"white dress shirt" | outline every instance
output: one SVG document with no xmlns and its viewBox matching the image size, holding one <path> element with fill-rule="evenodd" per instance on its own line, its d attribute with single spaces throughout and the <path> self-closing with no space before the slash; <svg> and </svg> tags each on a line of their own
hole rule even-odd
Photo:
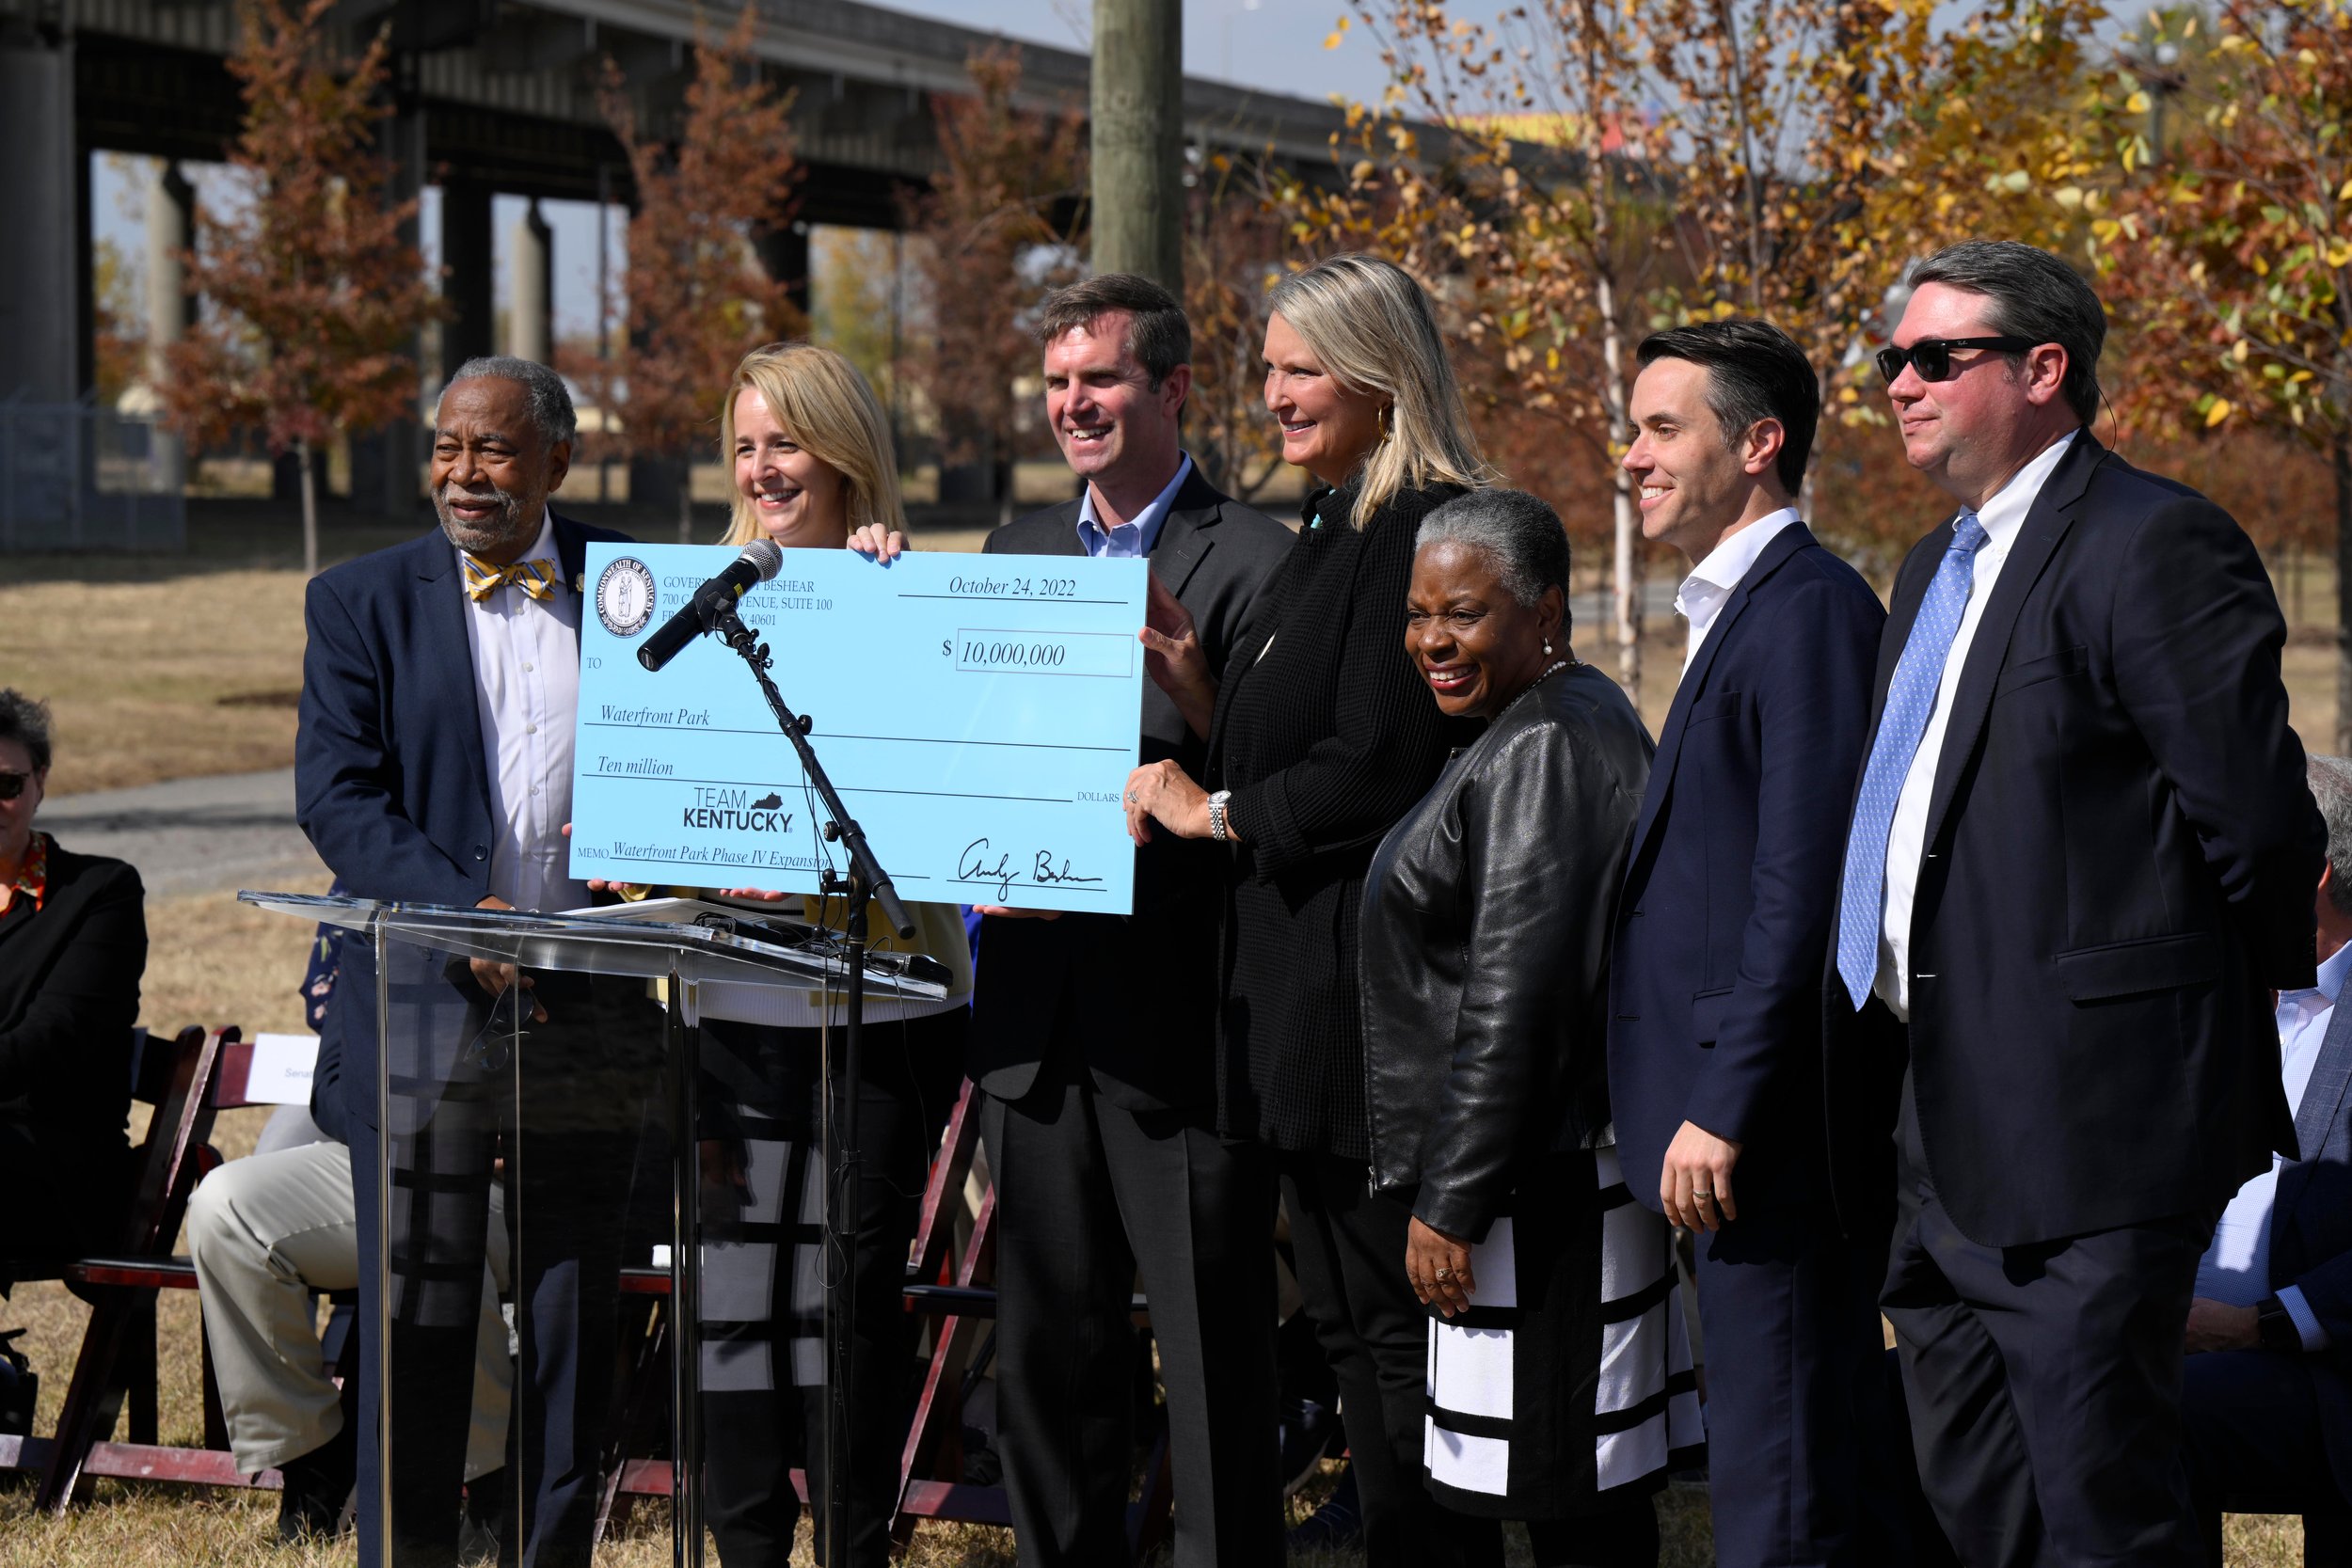
<svg viewBox="0 0 2352 1568">
<path fill-rule="evenodd" d="M 1093 487 L 1090 483 L 1085 490 L 1076 525 L 1078 535 L 1088 556 L 1099 558 L 1139 558 L 1149 556 L 1174 499 L 1194 467 L 1188 454 L 1180 453 L 1180 463 L 1173 478 L 1149 504 L 1126 523 L 1108 530 L 1102 529 L 1093 506 Z"/>
<path fill-rule="evenodd" d="M 518 560 L 547 560 L 559 584 L 546 600 L 533 600 L 519 585 L 502 583 L 481 601 L 467 600 L 466 620 L 485 757 L 488 766 L 492 824 L 489 892 L 521 911 L 554 911 L 583 907 L 591 901 L 587 887 L 568 874 L 568 843 L 561 830 L 570 818 L 575 722 L 579 695 L 579 594 L 563 578 L 550 521 L 544 521 L 537 540 Z"/>
<path fill-rule="evenodd" d="M 1926 821 L 1953 700 L 1978 627 L 2010 548 L 2040 492 L 2078 433 L 2070 431 L 2038 454 L 1976 513 L 1988 539 L 1974 556 L 1970 594 L 1942 672 L 1930 717 L 1899 794 L 1892 820 L 1886 855 L 1880 967 L 1873 990 L 1899 1018 L 1908 1022 L 1909 952 L 1914 898 L 1925 845 Z"/>
<path fill-rule="evenodd" d="M 1689 622 L 1684 669 L 1686 673 L 1725 603 L 1773 538 L 1799 520 L 1798 511 L 1792 507 L 1780 509 L 1723 538 L 1682 581 L 1674 602 L 1676 610 Z"/>
<path fill-rule="evenodd" d="M 2279 1173 L 2287 1161 L 2274 1152 L 2272 1168 L 2244 1182 L 2223 1212 L 2212 1242 L 2198 1265 L 2195 1295 L 2240 1307 L 2252 1306 L 2269 1292 L 2271 1228 Z M 2352 945 L 2346 945 L 2319 966 L 2316 988 L 2280 992 L 2276 1016 L 2281 1053 L 2283 1085 L 2292 1113 L 2298 1113 L 2348 970 L 2352 972 Z M 2276 1292 L 2296 1327 L 2306 1351 L 2316 1353 L 2328 1347 L 2328 1337 L 2296 1286 L 2288 1285 Z"/>
</svg>

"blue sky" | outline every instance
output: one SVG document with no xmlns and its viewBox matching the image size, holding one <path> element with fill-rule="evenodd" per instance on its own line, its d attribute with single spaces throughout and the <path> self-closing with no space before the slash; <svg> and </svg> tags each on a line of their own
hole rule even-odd
<svg viewBox="0 0 2352 1568">
<path fill-rule="evenodd" d="M 1183 0 L 1186 72 L 1318 100 L 1335 92 L 1364 100 L 1377 94 L 1385 81 L 1374 46 L 1357 30 L 1337 49 L 1326 52 L 1321 45 L 1348 7 L 1345 0 Z M 1089 48 L 1092 0 L 885 0 L 885 8 L 1071 49 Z"/>
</svg>

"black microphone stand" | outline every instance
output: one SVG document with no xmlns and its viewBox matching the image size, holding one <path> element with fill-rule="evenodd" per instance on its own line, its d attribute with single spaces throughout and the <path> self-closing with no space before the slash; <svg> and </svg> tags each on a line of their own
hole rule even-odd
<svg viewBox="0 0 2352 1568">
<path fill-rule="evenodd" d="M 819 1065 L 825 1086 L 824 1157 L 828 1180 L 825 1223 L 832 1267 L 820 1272 L 825 1299 L 826 1418 L 823 1447 L 825 1483 L 821 1511 L 822 1568 L 839 1568 L 847 1560 L 852 1322 L 855 1306 L 854 1257 L 859 1164 L 859 1085 L 869 902 L 880 904 L 884 923 L 903 939 L 914 936 L 914 923 L 856 821 L 850 816 L 807 738 L 811 721 L 790 710 L 768 673 L 772 663 L 769 648 L 741 622 L 732 597 L 705 607 L 705 623 L 745 660 L 825 811 L 824 838 L 843 845 L 850 865 L 847 879 L 825 870 L 822 891 L 847 895 L 848 973 L 845 1031 L 837 1094 L 830 1063 Z M 677 1354 L 690 1354 L 683 1335 Z"/>
</svg>

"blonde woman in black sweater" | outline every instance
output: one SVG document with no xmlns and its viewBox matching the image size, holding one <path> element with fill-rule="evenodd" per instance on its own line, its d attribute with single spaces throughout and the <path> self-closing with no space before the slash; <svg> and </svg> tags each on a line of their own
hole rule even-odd
<svg viewBox="0 0 2352 1568">
<path fill-rule="evenodd" d="M 1358 979 L 1358 928 L 1367 866 L 1387 831 L 1422 798 L 1469 728 L 1442 716 L 1403 651 L 1405 606 L 1419 521 L 1447 499 L 1489 483 L 1427 294 L 1405 271 L 1375 258 L 1347 253 L 1283 279 L 1272 292 L 1265 344 L 1267 409 L 1281 424 L 1284 458 L 1313 476 L 1299 536 L 1263 594 L 1259 624 L 1272 635 L 1228 665 L 1221 687 L 1209 678 L 1182 613 L 1158 598 L 1145 639 L 1154 674 L 1210 744 L 1204 781 L 1168 761 L 1136 769 L 1126 790 L 1130 832 L 1142 843 L 1155 832 L 1230 842 L 1234 858 L 1221 962 L 1220 1131 L 1269 1146 L 1280 1173 L 1300 1284 L 1339 1382 L 1372 1565 L 1501 1561 L 1493 1528 L 1444 1512 L 1422 1486 L 1423 1312 L 1403 1273 L 1409 1206 L 1367 1196 L 1368 1134 Z"/>
</svg>

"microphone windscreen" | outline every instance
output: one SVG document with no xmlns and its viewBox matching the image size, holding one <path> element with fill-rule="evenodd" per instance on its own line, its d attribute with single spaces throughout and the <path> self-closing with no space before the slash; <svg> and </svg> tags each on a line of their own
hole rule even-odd
<svg viewBox="0 0 2352 1568">
<path fill-rule="evenodd" d="M 773 540 L 762 538 L 752 542 L 743 547 L 739 559 L 752 562 L 757 570 L 759 582 L 773 580 L 783 565 L 783 550 Z"/>
</svg>

